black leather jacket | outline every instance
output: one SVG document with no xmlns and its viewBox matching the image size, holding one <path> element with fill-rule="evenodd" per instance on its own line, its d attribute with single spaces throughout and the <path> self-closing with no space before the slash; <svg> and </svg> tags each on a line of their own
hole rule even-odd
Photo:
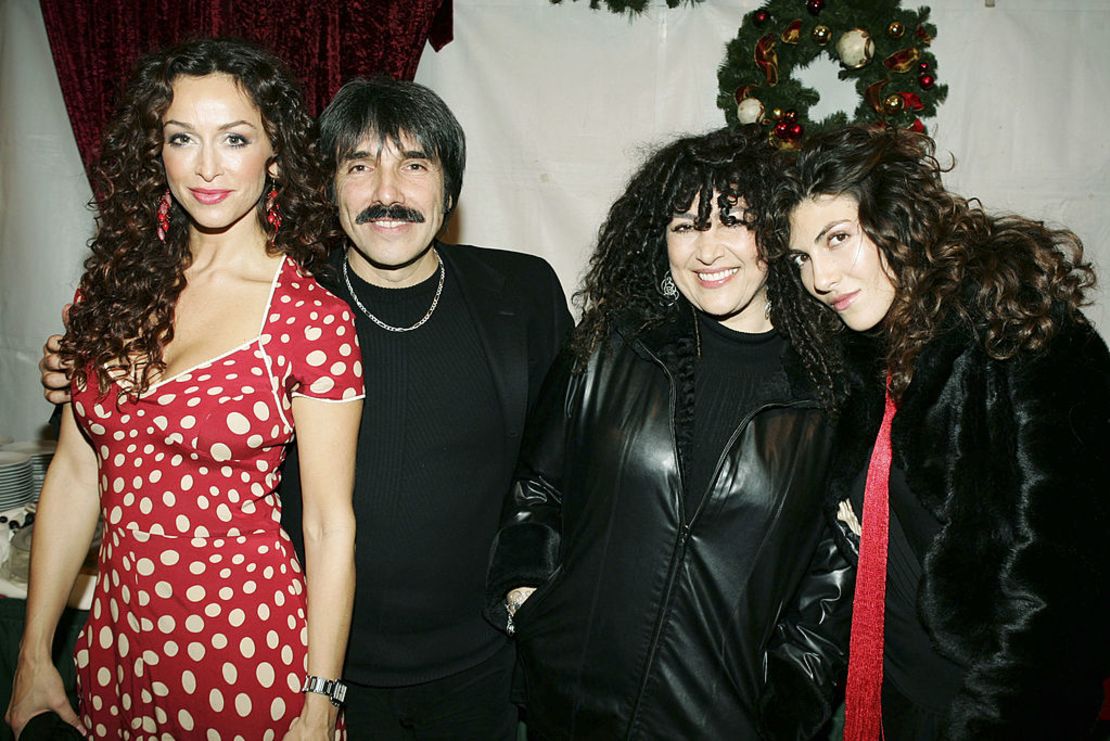
<svg viewBox="0 0 1110 741">
<path fill-rule="evenodd" d="M 779 401 L 765 405 L 739 424 L 719 460 L 711 491 L 694 513 L 685 513 L 674 418 L 693 399 L 692 376 L 683 380 L 678 361 L 684 344 L 692 354 L 693 319 L 688 315 L 631 342 L 619 332 L 594 354 L 584 372 L 574 373 L 565 353 L 547 381 L 525 446 L 508 511 L 491 553 L 489 616 L 504 626 L 504 595 L 517 586 L 539 586 L 514 618 L 525 691 L 528 727 L 546 740 L 639 738 L 688 739 L 809 738 L 828 716 L 833 686 L 845 665 L 853 570 L 837 549 L 822 507 L 832 427 L 800 380 L 784 372 L 766 382 L 780 384 Z"/>
</svg>

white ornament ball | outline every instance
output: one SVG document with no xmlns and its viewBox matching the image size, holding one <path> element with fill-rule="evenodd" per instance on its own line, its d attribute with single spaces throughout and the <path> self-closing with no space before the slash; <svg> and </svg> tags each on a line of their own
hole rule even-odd
<svg viewBox="0 0 1110 741">
<path fill-rule="evenodd" d="M 740 124 L 751 124 L 760 121 L 763 116 L 765 108 L 761 101 L 755 98 L 748 97 L 742 100 L 737 107 L 737 117 Z"/>
<path fill-rule="evenodd" d="M 870 35 L 865 29 L 856 28 L 848 31 L 841 35 L 836 45 L 836 50 L 842 64 L 849 69 L 856 69 L 864 67 L 872 60 L 875 50 L 875 45 Z"/>
</svg>

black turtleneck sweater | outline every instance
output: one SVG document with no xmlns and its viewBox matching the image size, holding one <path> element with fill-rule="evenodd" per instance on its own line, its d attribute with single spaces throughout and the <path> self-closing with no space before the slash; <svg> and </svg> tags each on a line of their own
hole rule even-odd
<svg viewBox="0 0 1110 741">
<path fill-rule="evenodd" d="M 352 299 L 341 276 L 331 283 L 336 293 L 351 304 L 363 356 L 366 391 L 357 456 L 354 504 L 358 527 L 356 594 L 345 673 L 346 679 L 371 686 L 401 686 L 433 680 L 476 665 L 504 645 L 505 638 L 481 617 L 489 546 L 497 529 L 503 493 L 499 473 L 483 463 L 492 447 L 500 446 L 505 433 L 497 394 L 480 338 L 463 298 L 457 277 L 448 269 L 438 307 L 426 323 L 412 332 L 390 332 L 375 325 Z M 438 272 L 416 286 L 399 289 L 380 288 L 364 282 L 350 270 L 350 280 L 359 301 L 385 323 L 406 328 L 421 319 L 430 307 L 438 284 Z"/>
<path fill-rule="evenodd" d="M 708 316 L 699 314 L 698 321 L 700 353 L 695 372 L 695 395 L 692 443 L 684 480 L 686 519 L 692 518 L 712 482 L 718 461 L 731 437 L 746 417 L 772 398 L 782 398 L 775 380 L 781 380 L 782 368 L 781 356 L 786 342 L 776 331 L 754 334 L 733 331 Z"/>
</svg>

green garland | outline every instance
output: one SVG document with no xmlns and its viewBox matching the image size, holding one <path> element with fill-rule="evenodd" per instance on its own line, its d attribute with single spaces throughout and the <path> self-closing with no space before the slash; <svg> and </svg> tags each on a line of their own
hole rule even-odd
<svg viewBox="0 0 1110 741">
<path fill-rule="evenodd" d="M 617 13 L 623 13 L 627 12 L 631 15 L 636 15 L 642 13 L 647 7 L 650 4 L 651 0 L 590 0 L 590 8 L 596 10 L 600 8 L 603 1 L 605 6 L 610 12 Z M 671 8 L 678 7 L 684 0 L 666 0 L 667 6 Z M 698 3 L 703 2 L 703 0 L 686 0 L 684 1 L 692 5 Z M 563 0 L 549 0 L 553 4 L 559 4 Z"/>
<path fill-rule="evenodd" d="M 850 121 L 924 130 L 922 119 L 932 117 L 947 94 L 947 86 L 936 83 L 937 62 L 929 47 L 938 30 L 928 20 L 928 7 L 905 11 L 898 0 L 770 0 L 764 6 L 745 15 L 736 38 L 729 42 L 718 74 L 719 84 L 718 107 L 724 110 L 729 126 L 755 122 L 767 128 L 769 142 L 780 148 L 794 148 L 806 136 Z M 795 71 L 809 64 L 824 53 L 844 67 L 839 73 L 840 79 L 854 79 L 860 101 L 851 119 L 841 111 L 818 122 L 809 119 L 809 110 L 819 99 L 819 93 L 795 80 Z M 845 60 L 857 66 L 849 69 Z"/>
</svg>

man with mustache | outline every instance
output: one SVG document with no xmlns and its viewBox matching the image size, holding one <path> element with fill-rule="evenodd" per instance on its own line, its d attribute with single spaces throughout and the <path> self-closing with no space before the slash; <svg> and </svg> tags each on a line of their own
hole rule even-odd
<svg viewBox="0 0 1110 741">
<path fill-rule="evenodd" d="M 458 201 L 465 163 L 465 138 L 454 115 L 433 91 L 412 82 L 357 79 L 345 85 L 320 117 L 321 150 L 334 172 L 334 198 L 348 245 L 333 255 L 334 275 L 320 280 L 353 307 L 367 386 L 357 457 L 355 490 L 357 586 L 344 678 L 348 685 L 345 716 L 350 739 L 515 739 L 518 714 L 509 697 L 515 650 L 504 634 L 482 619 L 488 553 L 511 481 L 524 425 L 545 375 L 572 323 L 563 291 L 551 267 L 540 258 L 519 253 L 442 243 L 437 238 Z M 291 450 L 282 481 L 283 523 L 300 549 L 299 459 Z M 49 354 L 43 364 L 48 399 L 59 400 L 49 389 L 62 386 Z"/>
</svg>

